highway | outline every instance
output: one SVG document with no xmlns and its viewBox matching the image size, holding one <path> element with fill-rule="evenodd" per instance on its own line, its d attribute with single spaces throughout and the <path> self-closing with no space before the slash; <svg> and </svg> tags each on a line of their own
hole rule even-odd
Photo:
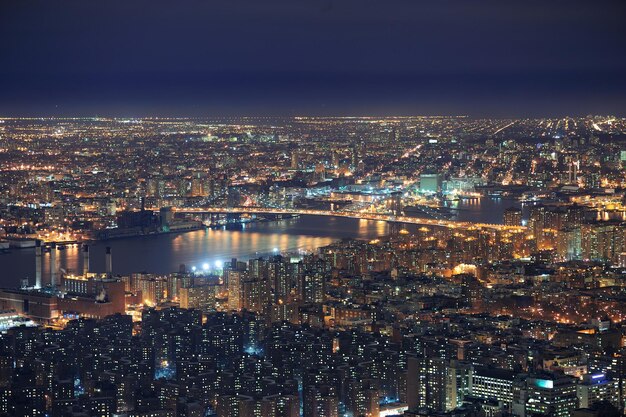
<svg viewBox="0 0 626 417">
<path fill-rule="evenodd" d="M 289 209 L 258 207 L 235 207 L 231 208 L 219 207 L 204 207 L 192 208 L 186 207 L 182 208 L 172 207 L 172 210 L 177 213 L 190 213 L 207 214 L 211 213 L 234 214 L 289 214 L 342 217 L 379 221 L 396 222 L 400 223 L 443 227 L 465 229 L 472 229 L 476 228 L 489 229 L 504 231 L 520 231 L 526 229 L 523 227 L 511 226 L 507 226 L 500 224 L 490 224 L 444 220 L 422 218 L 398 215 L 364 212 L 338 211 L 303 209 Z M 150 210 L 159 211 L 157 207 Z"/>
</svg>

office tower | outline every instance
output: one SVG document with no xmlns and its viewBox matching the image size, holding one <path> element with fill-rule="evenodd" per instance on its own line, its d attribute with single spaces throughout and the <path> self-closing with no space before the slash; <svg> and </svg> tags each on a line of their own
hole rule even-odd
<svg viewBox="0 0 626 417">
<path fill-rule="evenodd" d="M 620 407 L 619 394 L 619 388 L 618 381 L 607 377 L 605 374 L 600 373 L 596 374 L 587 374 L 583 376 L 583 380 L 577 385 L 577 395 L 579 403 L 579 407 L 584 408 L 589 408 L 595 403 L 605 401 L 612 403 L 615 407 Z"/>
<path fill-rule="evenodd" d="M 395 126 L 394 126 L 391 131 L 390 134 L 390 140 L 395 143 L 396 142 L 399 140 L 399 131 L 397 127 Z"/>
<path fill-rule="evenodd" d="M 567 375 L 545 372 L 547 373 L 534 374 L 527 378 L 526 383 L 527 399 L 525 405 L 526 412 L 547 415 L 552 415 L 556 417 L 569 417 L 572 411 L 577 407 L 578 401 L 576 392 L 576 379 Z"/>
<path fill-rule="evenodd" d="M 471 382 L 472 366 L 468 363 L 455 360 L 451 360 L 448 372 L 448 380 L 446 384 L 447 393 L 446 394 L 447 399 L 446 410 L 451 410 L 461 406 L 465 397 L 471 394 Z"/>
<path fill-rule="evenodd" d="M 510 410 L 513 402 L 513 383 L 515 379 L 515 372 L 503 369 L 483 366 L 473 366 L 471 370 L 469 393 L 473 396 L 483 399 L 493 399 L 497 400 L 501 407 L 506 410 Z"/>
</svg>

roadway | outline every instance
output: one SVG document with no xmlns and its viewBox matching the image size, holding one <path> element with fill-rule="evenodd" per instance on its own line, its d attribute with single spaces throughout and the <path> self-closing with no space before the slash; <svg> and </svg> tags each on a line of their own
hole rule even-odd
<svg viewBox="0 0 626 417">
<path fill-rule="evenodd" d="M 500 224 L 491 224 L 432 219 L 413 217 L 408 216 L 365 212 L 337 211 L 304 209 L 289 209 L 258 207 L 235 207 L 231 208 L 217 207 L 181 208 L 173 207 L 172 210 L 177 213 L 198 214 L 265 214 L 308 215 L 351 218 L 360 219 L 391 222 L 420 225 L 467 229 L 474 228 L 478 228 L 491 229 L 505 231 L 516 231 L 523 230 L 526 228 L 513 226 L 507 226 Z M 158 211 L 158 209 L 154 208 L 151 210 Z"/>
</svg>

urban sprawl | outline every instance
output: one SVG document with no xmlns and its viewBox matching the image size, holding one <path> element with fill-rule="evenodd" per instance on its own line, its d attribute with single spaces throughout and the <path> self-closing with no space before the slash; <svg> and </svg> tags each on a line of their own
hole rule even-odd
<svg viewBox="0 0 626 417">
<path fill-rule="evenodd" d="M 317 417 L 449 416 L 466 417 L 599 417 L 624 415 L 626 399 L 626 118 L 591 116 L 585 118 L 492 120 L 461 117 L 144 119 L 0 119 L 0 252 L 32 251 L 33 277 L 12 277 L 0 270 L 0 346 L 0 416 L 65 417 Z M 309 215 L 357 218 L 389 223 L 389 235 L 371 240 L 344 239 L 307 253 L 281 253 L 250 259 L 226 259 L 211 265 L 184 265 L 168 274 L 144 272 L 116 274 L 115 251 L 107 248 L 104 271 L 90 270 L 90 245 L 116 238 L 188 232 L 205 228 L 238 229 L 242 224 Z M 512 202 L 497 219 L 465 220 L 454 208 L 460 202 L 484 203 L 492 199 Z M 81 270 L 60 269 L 57 252 L 70 245 L 81 248 Z"/>
</svg>

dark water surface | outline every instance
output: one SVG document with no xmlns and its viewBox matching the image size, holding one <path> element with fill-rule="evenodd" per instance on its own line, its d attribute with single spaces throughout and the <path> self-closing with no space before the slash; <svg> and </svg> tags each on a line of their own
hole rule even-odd
<svg viewBox="0 0 626 417">
<path fill-rule="evenodd" d="M 525 213 L 527 207 L 523 207 L 519 201 L 511 198 L 498 198 L 485 197 L 481 198 L 446 202 L 445 206 L 449 208 L 454 220 L 476 222 L 480 223 L 501 224 L 503 220 L 504 211 L 510 207 L 522 208 Z"/>
<path fill-rule="evenodd" d="M 216 261 L 224 261 L 234 257 L 243 260 L 258 256 L 264 256 L 280 251 L 313 250 L 342 238 L 353 238 L 370 239 L 388 234 L 387 223 L 381 222 L 333 217 L 302 216 L 299 218 L 274 222 L 249 224 L 242 231 L 206 230 L 185 233 L 121 239 L 95 243 L 90 246 L 90 272 L 104 272 L 104 247 L 111 246 L 113 255 L 113 272 L 122 274 L 136 272 L 168 273 L 178 271 L 180 264 L 201 268 L 205 263 L 214 266 Z M 482 198 L 478 200 L 467 200 L 448 203 L 454 219 L 461 220 L 494 223 L 501 223 L 504 210 L 513 205 L 520 206 L 515 200 Z M 13 287 L 19 285 L 22 279 L 28 278 L 32 285 L 34 281 L 34 249 L 16 249 L 6 254 L 0 254 L 0 287 Z M 56 252 L 59 267 L 71 272 L 83 271 L 79 247 L 75 246 Z M 44 284 L 49 278 L 50 253 L 45 253 L 43 261 Z"/>
<path fill-rule="evenodd" d="M 223 230 L 204 230 L 185 233 L 120 239 L 94 243 L 90 247 L 90 272 L 104 272 L 104 253 L 107 246 L 112 247 L 113 273 L 146 272 L 165 273 L 178 271 L 180 263 L 185 264 L 189 269 L 193 266 L 200 268 L 206 263 L 212 266 L 218 261 L 229 260 L 234 257 L 243 260 L 258 256 L 287 251 L 312 250 L 329 244 L 341 238 L 358 238 L 369 239 L 387 234 L 387 223 L 381 222 L 331 217 L 303 216 L 299 218 L 281 221 L 249 224 L 241 231 Z M 34 260 L 34 249 L 12 249 L 10 253 L 0 255 L 0 286 L 11 287 L 19 285 L 22 279 L 28 278 L 33 284 L 35 271 Z M 82 258 L 79 246 L 74 246 L 61 250 L 57 250 L 57 261 L 60 268 L 73 272 L 82 271 Z M 45 252 L 43 260 L 43 270 L 44 284 L 49 278 L 50 254 Z"/>
</svg>

